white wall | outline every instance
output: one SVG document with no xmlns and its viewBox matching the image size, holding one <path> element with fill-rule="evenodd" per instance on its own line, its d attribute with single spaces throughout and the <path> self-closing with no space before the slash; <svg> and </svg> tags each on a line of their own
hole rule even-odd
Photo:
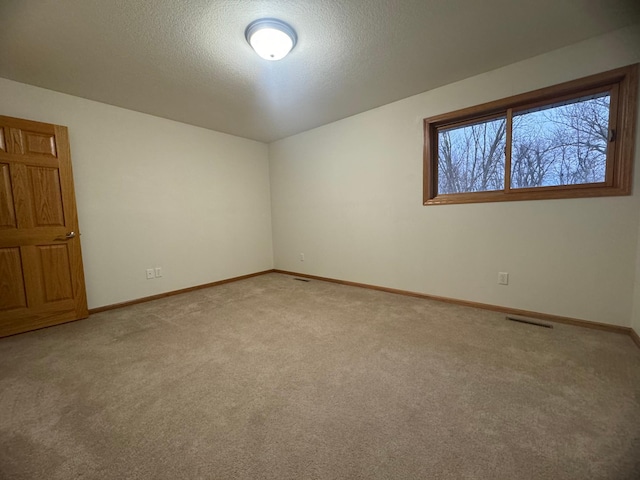
<svg viewBox="0 0 640 480">
<path fill-rule="evenodd" d="M 0 78 L 0 113 L 6 115 L 68 126 L 69 130 L 89 307 L 97 307 L 273 268 L 271 232 L 268 147 L 264 144 L 6 80 Z M 145 269 L 161 265 L 164 277 L 146 281 Z"/>
<path fill-rule="evenodd" d="M 638 170 L 636 166 L 634 196 L 621 197 L 494 203 L 426 207 L 422 205 L 422 118 L 525 92 L 640 61 L 640 25 L 565 48 L 390 104 L 271 144 L 270 157 L 275 268 L 424 293 L 626 326 L 631 324 L 640 204 Z M 510 285 L 497 286 L 497 271 L 510 272 Z M 305 253 L 305 262 L 298 260 L 301 252 Z M 636 148 L 636 165 L 640 148 Z"/>
<path fill-rule="evenodd" d="M 640 229 L 638 235 L 638 241 L 636 259 L 635 267 L 636 269 L 636 275 L 634 292 L 632 317 L 631 322 L 631 326 L 639 336 L 640 334 Z M 637 168 L 640 170 L 640 167 Z"/>
<path fill-rule="evenodd" d="M 636 281 L 634 293 L 634 300 L 633 313 L 631 322 L 631 326 L 639 336 L 640 334 L 640 282 Z M 636 279 L 640 278 L 640 252 L 636 262 Z M 639 253 L 640 251 L 640 242 L 639 244 Z"/>
</svg>

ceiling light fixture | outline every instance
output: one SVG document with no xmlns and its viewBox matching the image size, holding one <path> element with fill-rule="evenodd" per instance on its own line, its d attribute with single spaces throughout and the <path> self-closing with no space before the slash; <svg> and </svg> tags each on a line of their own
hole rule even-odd
<svg viewBox="0 0 640 480">
<path fill-rule="evenodd" d="M 245 31 L 245 35 L 246 39 L 259 56 L 267 60 L 273 61 L 282 59 L 291 51 L 296 44 L 297 40 L 297 35 L 293 28 L 287 24 L 279 20 L 270 18 L 256 20 L 249 24 Z"/>
</svg>

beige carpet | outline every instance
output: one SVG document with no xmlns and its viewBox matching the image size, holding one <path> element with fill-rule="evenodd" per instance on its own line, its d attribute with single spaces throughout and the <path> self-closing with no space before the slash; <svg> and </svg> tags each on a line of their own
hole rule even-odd
<svg viewBox="0 0 640 480">
<path fill-rule="evenodd" d="M 317 281 L 300 282 L 281 274 L 268 275 L 96 315 L 87 320 L 0 340 L 0 479 L 471 479 L 636 480 L 640 478 L 640 350 L 624 335 L 561 325 L 548 329 L 506 321 L 502 314 Z"/>
</svg>

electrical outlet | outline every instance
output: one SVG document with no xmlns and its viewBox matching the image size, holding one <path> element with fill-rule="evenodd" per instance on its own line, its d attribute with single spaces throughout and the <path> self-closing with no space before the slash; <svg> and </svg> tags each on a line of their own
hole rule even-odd
<svg viewBox="0 0 640 480">
<path fill-rule="evenodd" d="M 509 274 L 506 272 L 499 272 L 498 275 L 498 284 L 503 285 L 508 285 L 509 281 Z"/>
<path fill-rule="evenodd" d="M 300 253 L 300 261 L 303 262 L 305 261 L 305 257 L 304 253 Z"/>
<path fill-rule="evenodd" d="M 158 278 L 162 277 L 162 267 L 155 267 L 155 277 Z"/>
<path fill-rule="evenodd" d="M 154 269 L 146 269 L 146 279 L 152 279 L 156 276 L 155 275 Z"/>
</svg>

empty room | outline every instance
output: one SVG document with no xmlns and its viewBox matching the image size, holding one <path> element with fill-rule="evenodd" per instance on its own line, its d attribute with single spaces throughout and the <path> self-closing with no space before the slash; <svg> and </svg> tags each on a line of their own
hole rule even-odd
<svg viewBox="0 0 640 480">
<path fill-rule="evenodd" d="M 640 480 L 640 3 L 632 0 L 342 0 L 2 0 L 0 12 L 0 480 L 129 479 L 317 479 Z"/>
</svg>

